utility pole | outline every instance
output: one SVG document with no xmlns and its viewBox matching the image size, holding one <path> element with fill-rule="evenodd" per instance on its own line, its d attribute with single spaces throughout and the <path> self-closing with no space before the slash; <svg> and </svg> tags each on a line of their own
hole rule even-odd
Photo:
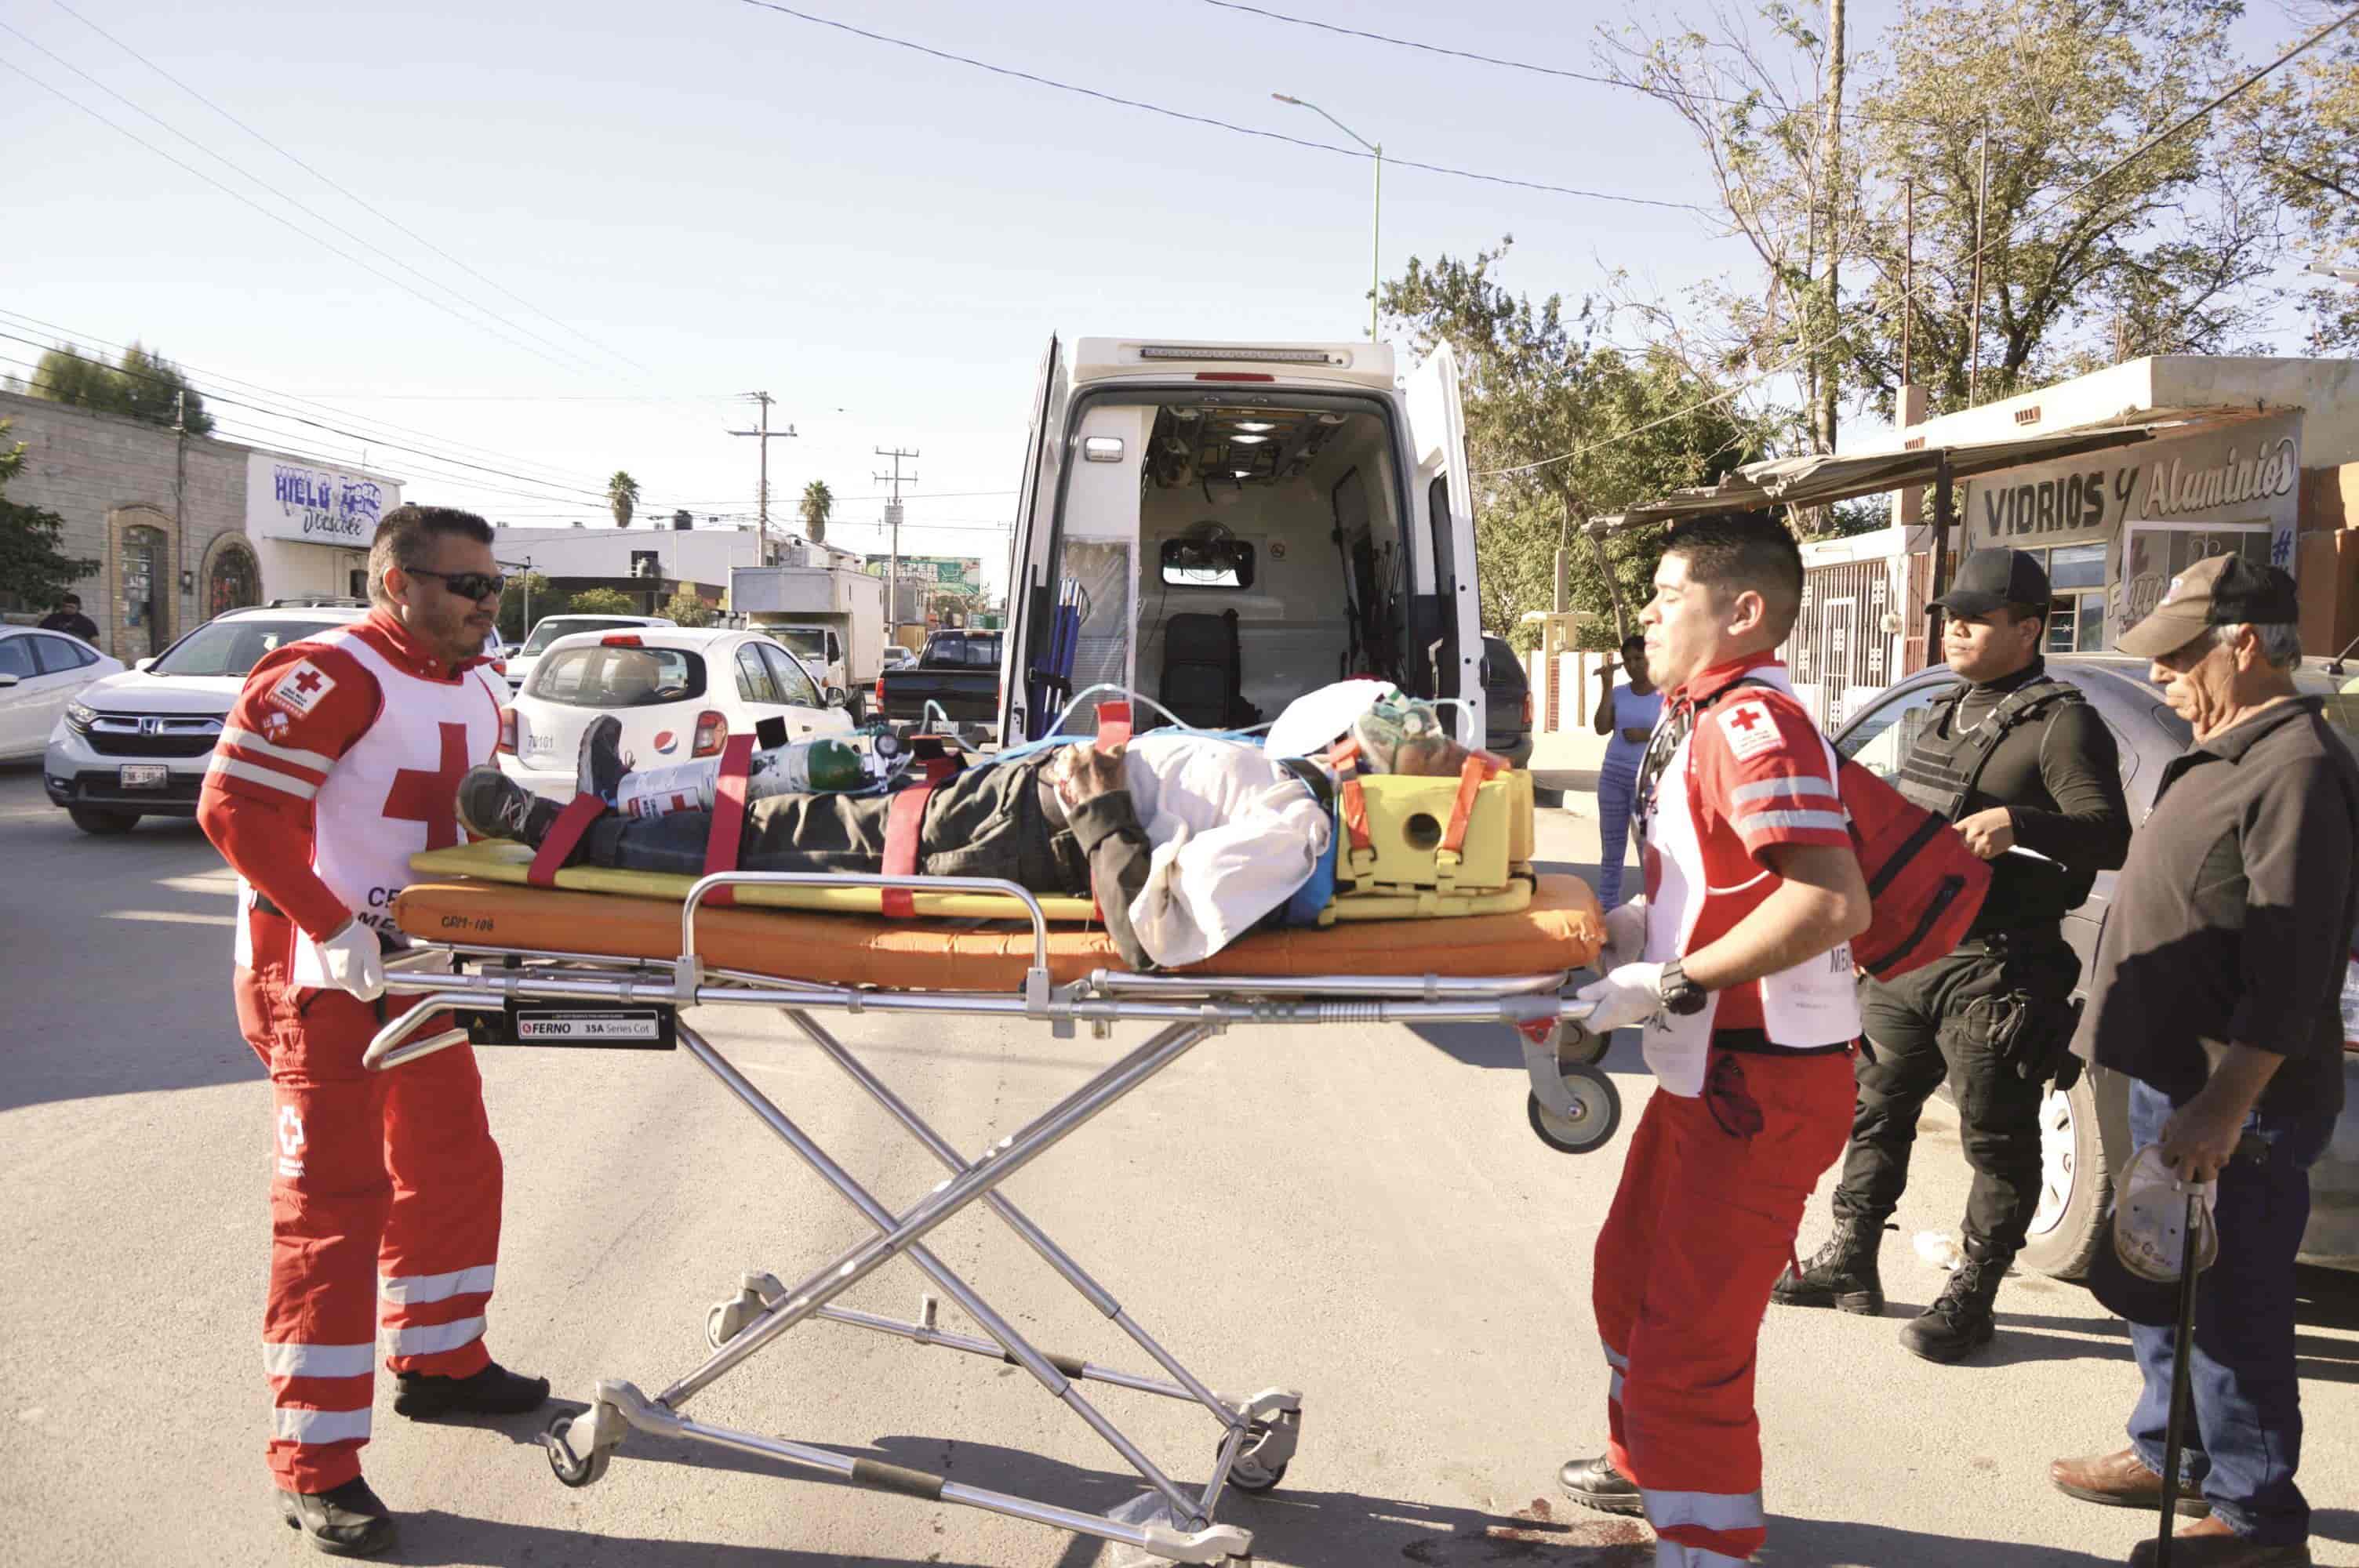
<svg viewBox="0 0 2359 1568">
<path fill-rule="evenodd" d="M 886 579 L 887 637 L 888 643 L 897 634 L 900 624 L 898 593 L 900 552 L 897 544 L 903 514 L 900 491 L 903 481 L 917 482 L 918 475 L 913 471 L 905 476 L 900 470 L 903 459 L 915 460 L 921 454 L 915 449 L 873 449 L 875 455 L 891 459 L 894 466 L 890 473 L 872 473 L 872 482 L 889 482 L 892 488 L 886 510 L 886 520 L 890 535 L 888 575 Z"/>
<path fill-rule="evenodd" d="M 1969 406 L 1978 404 L 1980 351 L 1984 272 L 1984 255 L 1988 184 L 1989 118 L 1988 110 L 1983 112 L 1975 227 L 1975 248 L 1972 270 L 1973 300 L 1970 329 Z"/>
<path fill-rule="evenodd" d="M 1913 275 L 1915 223 L 1914 176 L 1904 180 L 1906 221 L 1902 298 L 1901 384 L 1906 386 L 1913 383 L 1912 327 L 1915 306 Z"/>
<path fill-rule="evenodd" d="M 1824 177 L 1827 189 L 1828 299 L 1831 352 L 1821 381 L 1821 419 L 1824 434 L 1824 450 L 1831 455 L 1836 450 L 1840 367 L 1840 265 L 1843 244 L 1843 196 L 1841 187 L 1842 154 L 1842 103 L 1845 73 L 1845 36 L 1844 0 L 1829 0 L 1830 49 L 1828 101 L 1824 126 Z"/>
<path fill-rule="evenodd" d="M 756 438 L 758 442 L 759 466 L 758 508 L 761 565 L 770 565 L 768 546 L 768 510 L 769 492 L 766 459 L 768 440 L 774 438 L 794 438 L 798 434 L 791 425 L 779 431 L 772 431 L 768 425 L 769 411 L 774 399 L 766 390 L 743 395 L 759 404 L 761 411 L 759 428 L 727 432 L 734 436 Z"/>
</svg>

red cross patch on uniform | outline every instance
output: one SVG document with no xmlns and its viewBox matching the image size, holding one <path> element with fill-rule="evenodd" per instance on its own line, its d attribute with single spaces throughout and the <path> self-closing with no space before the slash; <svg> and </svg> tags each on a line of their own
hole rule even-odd
<svg viewBox="0 0 2359 1568">
<path fill-rule="evenodd" d="M 334 687 L 336 682 L 306 658 L 290 666 L 267 695 L 266 701 L 299 717 L 307 715 Z"/>
<path fill-rule="evenodd" d="M 1745 700 L 1734 703 L 1714 716 L 1735 759 L 1743 760 L 1777 746 L 1779 739 L 1777 724 L 1766 704 L 1758 700 Z"/>
</svg>

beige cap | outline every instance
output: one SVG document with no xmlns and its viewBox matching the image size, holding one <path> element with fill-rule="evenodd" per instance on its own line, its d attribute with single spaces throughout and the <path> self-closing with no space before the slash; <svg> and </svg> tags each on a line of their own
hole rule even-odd
<svg viewBox="0 0 2359 1568">
<path fill-rule="evenodd" d="M 2209 557 L 2174 578 L 2156 610 L 2122 634 L 2115 643 L 2118 652 L 2151 660 L 2185 647 L 2211 626 L 2228 624 L 2290 624 L 2299 621 L 2298 599 L 2292 577 L 2277 568 L 2254 565 L 2240 555 L 2227 554 Z"/>
</svg>

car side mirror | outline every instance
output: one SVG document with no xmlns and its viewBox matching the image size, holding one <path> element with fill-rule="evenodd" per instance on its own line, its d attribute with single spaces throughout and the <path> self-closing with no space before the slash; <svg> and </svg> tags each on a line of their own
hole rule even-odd
<svg viewBox="0 0 2359 1568">
<path fill-rule="evenodd" d="M 135 661 L 132 666 L 135 671 L 146 671 L 157 662 L 153 656 L 140 658 Z"/>
<path fill-rule="evenodd" d="M 848 707 L 849 701 L 848 694 L 844 688 L 838 687 L 828 687 L 825 691 L 825 705 L 832 709 L 839 709 Z"/>
<path fill-rule="evenodd" d="M 19 684 L 20 677 L 13 674 L 0 673 L 0 691 L 13 687 Z"/>
</svg>

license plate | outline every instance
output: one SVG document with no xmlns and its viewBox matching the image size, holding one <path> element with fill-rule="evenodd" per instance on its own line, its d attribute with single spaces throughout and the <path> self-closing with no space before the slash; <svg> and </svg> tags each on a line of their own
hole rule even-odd
<svg viewBox="0 0 2359 1568">
<path fill-rule="evenodd" d="M 119 779 L 120 787 L 126 789 L 160 789 L 169 786 L 169 768 L 164 764 L 147 763 L 144 764 L 125 764 L 120 767 Z"/>
</svg>

